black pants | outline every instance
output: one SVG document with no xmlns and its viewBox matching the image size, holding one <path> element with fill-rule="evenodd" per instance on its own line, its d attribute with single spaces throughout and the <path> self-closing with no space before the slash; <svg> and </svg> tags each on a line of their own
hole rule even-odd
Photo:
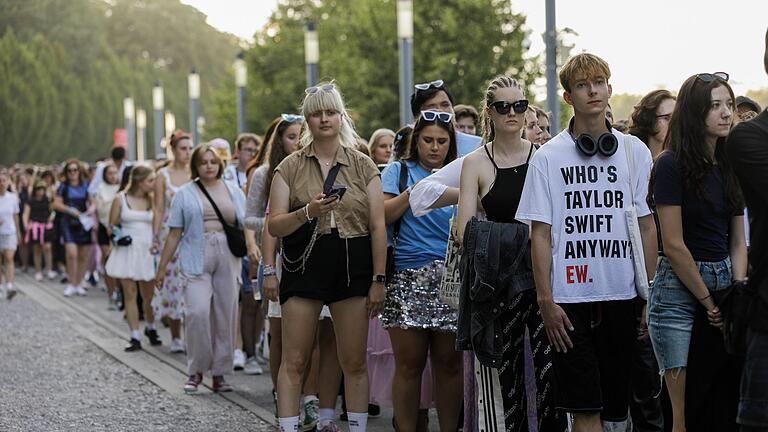
<svg viewBox="0 0 768 432">
<path fill-rule="evenodd" d="M 552 386 L 552 348 L 548 340 L 536 299 L 535 290 L 529 290 L 517 295 L 506 312 L 498 318 L 503 325 L 504 348 L 502 364 L 498 371 L 502 394 L 505 426 L 507 431 L 528 431 L 527 403 L 524 362 L 524 339 L 526 326 L 529 332 L 532 351 L 537 392 L 536 405 L 539 431 L 561 432 L 566 430 L 566 417 L 564 413 L 555 410 Z"/>
<path fill-rule="evenodd" d="M 664 419 L 661 396 L 661 378 L 658 372 L 659 370 L 650 337 L 640 340 L 635 340 L 633 349 L 632 370 L 632 395 L 629 408 L 633 426 L 633 432 L 664 432 Z M 645 303 L 638 301 L 636 307 L 636 318 L 639 322 Z"/>
<path fill-rule="evenodd" d="M 739 384 L 744 360 L 726 353 L 722 332 L 709 324 L 704 308 L 699 305 L 694 320 L 690 343 L 687 368 L 685 396 L 686 427 L 688 431 L 704 432 L 735 432 L 739 429 L 736 421 L 739 399 Z"/>
</svg>

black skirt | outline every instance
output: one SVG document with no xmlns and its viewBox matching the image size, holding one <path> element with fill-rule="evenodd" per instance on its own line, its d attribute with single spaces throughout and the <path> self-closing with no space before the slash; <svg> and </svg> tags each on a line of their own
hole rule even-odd
<svg viewBox="0 0 768 432">
<path fill-rule="evenodd" d="M 367 297 L 372 281 L 373 272 L 371 242 L 370 236 L 345 239 L 340 238 L 337 230 L 333 229 L 330 234 L 319 236 L 316 241 L 302 273 L 301 263 L 289 264 L 284 262 L 280 284 L 280 304 L 284 303 L 292 296 L 322 301 L 325 305 L 355 297 Z M 303 254 L 306 244 L 284 244 L 283 254 L 289 259 L 294 260 Z M 287 271 L 286 266 L 290 269 L 296 272 Z"/>
</svg>

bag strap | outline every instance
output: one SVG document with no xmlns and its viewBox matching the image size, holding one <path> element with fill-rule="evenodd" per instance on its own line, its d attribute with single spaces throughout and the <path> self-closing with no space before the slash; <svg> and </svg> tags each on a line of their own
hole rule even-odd
<svg viewBox="0 0 768 432">
<path fill-rule="evenodd" d="M 214 201 L 198 178 L 195 182 L 200 189 L 206 197 L 212 206 L 218 218 L 222 225 L 226 227 L 230 225 L 225 221 L 223 216 L 218 207 Z"/>
<path fill-rule="evenodd" d="M 628 166 L 630 179 L 630 186 L 631 206 L 634 207 L 635 205 L 634 197 L 635 177 L 635 173 L 634 158 L 632 148 L 632 141 L 630 135 L 624 135 L 624 143 L 626 158 Z"/>
<path fill-rule="evenodd" d="M 336 178 L 341 168 L 341 164 L 337 162 L 337 163 L 332 166 L 324 182 L 323 193 L 327 195 L 331 190 L 334 184 Z"/>
<path fill-rule="evenodd" d="M 401 193 L 407 189 L 408 168 L 404 161 L 401 160 L 397 162 L 400 164 L 399 184 L 398 187 L 399 192 Z M 402 220 L 402 216 L 394 223 L 393 228 L 393 244 L 396 244 L 397 238 L 398 237 Z"/>
</svg>

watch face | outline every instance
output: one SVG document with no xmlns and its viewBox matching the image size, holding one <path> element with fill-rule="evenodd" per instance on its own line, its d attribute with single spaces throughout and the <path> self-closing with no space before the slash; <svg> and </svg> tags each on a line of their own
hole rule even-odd
<svg viewBox="0 0 768 432">
<path fill-rule="evenodd" d="M 374 277 L 374 281 L 377 282 L 384 283 L 386 279 L 385 276 L 386 275 L 375 275 Z"/>
</svg>

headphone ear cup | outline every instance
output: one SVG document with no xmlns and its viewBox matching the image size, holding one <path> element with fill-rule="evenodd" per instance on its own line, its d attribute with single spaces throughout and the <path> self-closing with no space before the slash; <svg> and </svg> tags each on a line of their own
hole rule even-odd
<svg viewBox="0 0 768 432">
<path fill-rule="evenodd" d="M 609 157 L 616 153 L 618 146 L 618 141 L 615 136 L 611 133 L 605 133 L 599 137 L 597 144 L 597 148 L 600 154 L 604 156 Z"/>
<path fill-rule="evenodd" d="M 598 150 L 598 143 L 590 136 L 586 134 L 580 134 L 575 140 L 576 145 L 580 152 L 587 156 L 591 157 L 597 154 Z"/>
</svg>

